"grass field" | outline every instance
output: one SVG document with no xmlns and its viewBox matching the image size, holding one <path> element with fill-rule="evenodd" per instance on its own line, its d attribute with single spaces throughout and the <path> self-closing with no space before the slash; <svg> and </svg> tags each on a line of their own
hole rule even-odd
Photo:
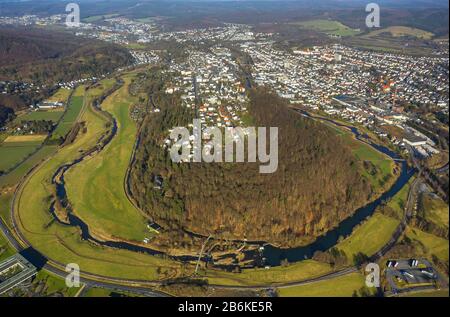
<svg viewBox="0 0 450 317">
<path fill-rule="evenodd" d="M 413 181 L 413 177 L 393 198 L 389 201 L 387 202 L 387 206 L 388 206 L 394 210 L 397 215 L 398 219 L 402 219 L 404 215 L 406 203 L 407 203 L 410 188 Z"/>
<path fill-rule="evenodd" d="M 51 139 L 58 139 L 66 136 L 73 126 L 78 117 L 83 106 L 84 94 L 85 90 L 85 86 L 79 86 L 74 93 L 70 102 L 67 110 L 58 126 L 52 134 Z"/>
<path fill-rule="evenodd" d="M 278 289 L 279 296 L 284 297 L 351 297 L 355 291 L 357 291 L 365 287 L 365 277 L 360 273 L 353 273 L 329 280 L 298 286 Z"/>
<path fill-rule="evenodd" d="M 44 120 L 49 121 L 58 122 L 61 117 L 62 117 L 64 113 L 64 109 L 60 108 L 62 109 L 54 110 L 43 110 L 33 111 L 26 114 L 17 118 L 16 121 L 20 122 L 21 121 L 40 121 Z"/>
<path fill-rule="evenodd" d="M 350 261 L 353 259 L 353 255 L 361 252 L 368 256 L 370 256 L 374 254 L 391 239 L 393 233 L 399 224 L 401 222 L 397 220 L 379 213 L 376 213 L 365 222 L 357 227 L 348 238 L 345 239 L 336 246 L 339 249 L 345 252 Z"/>
<path fill-rule="evenodd" d="M 105 298 L 106 297 L 135 297 L 138 296 L 130 293 L 118 292 L 117 292 L 106 289 L 100 288 L 90 288 L 84 293 L 83 297 Z"/>
<path fill-rule="evenodd" d="M 425 247 L 425 251 L 423 256 L 429 257 L 433 254 L 437 256 L 440 260 L 449 262 L 449 241 L 445 239 L 436 236 L 432 234 L 427 233 L 417 229 L 408 227 L 406 231 L 406 236 L 412 240 L 416 240 Z"/>
<path fill-rule="evenodd" d="M 449 206 L 443 200 L 438 197 L 432 197 L 429 195 L 423 195 L 422 202 L 424 211 L 424 215 L 426 220 L 434 223 L 438 226 L 443 227 L 447 227 L 448 229 L 449 223 Z"/>
<path fill-rule="evenodd" d="M 364 36 L 367 37 L 374 37 L 379 36 L 384 34 L 388 34 L 394 37 L 401 37 L 408 36 L 426 40 L 431 40 L 434 35 L 433 33 L 425 31 L 420 29 L 402 26 L 392 26 L 390 27 L 384 28 L 379 30 L 373 31 L 366 35 Z"/>
<path fill-rule="evenodd" d="M 118 125 L 118 132 L 112 141 L 103 151 L 92 158 L 75 166 L 66 175 L 67 193 L 76 213 L 94 229 L 96 233 L 110 237 L 116 237 L 141 242 L 148 232 L 145 219 L 135 207 L 130 203 L 125 194 L 124 187 L 124 182 L 127 168 L 130 162 L 132 152 L 134 145 L 137 128 L 129 115 L 129 109 L 137 100 L 128 94 L 129 78 L 127 83 L 103 102 L 102 108 L 110 113 L 116 118 Z"/>
<path fill-rule="evenodd" d="M 83 22 L 87 23 L 91 23 L 101 21 L 105 19 L 112 18 L 120 15 L 118 14 L 108 14 L 106 15 L 98 15 L 87 17 L 82 19 Z"/>
<path fill-rule="evenodd" d="M 56 93 L 46 100 L 48 102 L 61 102 L 66 103 L 68 100 L 72 91 L 73 90 L 69 89 L 60 88 Z"/>
<path fill-rule="evenodd" d="M 331 124 L 326 124 L 335 130 L 337 134 L 343 138 L 345 142 L 349 145 L 353 153 L 361 162 L 366 161 L 371 162 L 376 168 L 377 172 L 373 175 L 368 172 L 365 168 L 361 167 L 360 171 L 364 177 L 368 180 L 376 192 L 381 193 L 388 189 L 394 180 L 393 173 L 395 163 L 390 158 L 366 144 L 355 139 L 351 133 L 335 126 Z"/>
<path fill-rule="evenodd" d="M 45 145 L 22 163 L 16 168 L 6 175 L 0 176 L 0 188 L 5 187 L 12 186 L 18 183 L 23 176 L 29 171 L 37 164 L 47 157 L 56 150 L 57 146 L 49 146 Z M 0 149 L 1 152 L 1 146 Z"/>
<path fill-rule="evenodd" d="M 11 192 L 0 192 L 0 217 L 8 226 L 12 227 L 11 225 L 12 221 L 11 223 L 10 205 L 13 193 Z"/>
<path fill-rule="evenodd" d="M 26 142 L 5 142 L 0 145 L 0 171 L 8 171 L 24 160 L 32 154 L 40 146 L 42 142 L 38 141 L 30 141 Z"/>
<path fill-rule="evenodd" d="M 1 232 L 0 235 L 0 261 L 1 261 L 10 257 L 16 253 Z"/>
<path fill-rule="evenodd" d="M 15 135 L 13 136 L 9 136 L 4 140 L 4 144 L 7 145 L 11 144 L 16 143 L 15 145 L 19 145 L 23 143 L 34 143 L 39 144 L 43 142 L 46 139 L 47 135 Z"/>
<path fill-rule="evenodd" d="M 291 264 L 286 267 L 273 267 L 267 270 L 265 269 L 252 269 L 244 270 L 240 273 L 230 273 L 221 271 L 207 270 L 205 277 L 207 277 L 210 284 L 223 285 L 232 285 L 236 286 L 243 285 L 253 285 L 270 284 L 283 283 L 295 281 L 301 281 L 310 278 L 321 276 L 332 271 L 332 269 L 330 265 L 312 260 L 307 260 Z"/>
<path fill-rule="evenodd" d="M 52 296 L 56 294 L 59 294 L 65 297 L 74 297 L 80 289 L 76 288 L 68 288 L 66 285 L 65 280 L 48 272 L 40 270 L 37 275 L 33 282 L 34 286 L 35 285 L 39 284 L 39 289 L 40 295 L 45 296 Z"/>
<path fill-rule="evenodd" d="M 340 22 L 332 20 L 317 19 L 317 20 L 298 22 L 292 24 L 298 25 L 304 28 L 313 30 L 325 33 L 329 35 L 341 36 L 344 37 L 349 36 L 353 36 L 362 32 L 356 29 L 353 29 L 345 25 Z"/>
</svg>

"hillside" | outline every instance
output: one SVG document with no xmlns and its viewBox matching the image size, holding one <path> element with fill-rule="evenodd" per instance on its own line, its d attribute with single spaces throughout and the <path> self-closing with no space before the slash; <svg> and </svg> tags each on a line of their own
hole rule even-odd
<svg viewBox="0 0 450 317">
<path fill-rule="evenodd" d="M 181 227 L 187 230 L 205 235 L 213 234 L 232 239 L 262 240 L 286 246 L 304 244 L 333 227 L 367 202 L 372 192 L 369 184 L 360 174 L 360 164 L 346 144 L 324 125 L 296 114 L 289 110 L 283 100 L 270 93 L 261 90 L 251 93 L 251 114 L 257 126 L 279 126 L 279 167 L 276 173 L 265 175 L 259 174 L 259 163 L 233 164 L 208 164 L 200 163 L 173 165 L 159 144 L 166 135 L 168 128 L 189 122 L 189 114 L 175 106 L 164 106 L 160 114 L 146 119 L 141 134 L 142 142 L 136 153 L 136 160 L 131 173 L 131 189 L 134 197 L 148 214 L 166 228 L 176 229 Z M 164 179 L 163 190 L 154 190 L 152 180 L 153 175 L 161 175 Z"/>
<path fill-rule="evenodd" d="M 64 82 L 91 76 L 96 76 L 110 72 L 119 67 L 129 64 L 132 58 L 127 50 L 118 46 L 97 41 L 83 39 L 67 33 L 50 31 L 39 29 L 11 28 L 1 28 L 0 33 L 0 80 L 11 80 L 31 82 L 38 84 L 44 84 L 53 85 L 58 82 Z"/>
<path fill-rule="evenodd" d="M 118 68 L 128 65 L 132 62 L 132 57 L 126 49 L 119 46 L 99 41 L 84 39 L 65 32 L 58 32 L 41 29 L 2 27 L 0 31 L 0 81 L 13 81 L 31 83 L 38 87 L 44 85 L 48 88 L 40 89 L 24 89 L 6 94 L 0 94 L 0 105 L 16 110 L 22 109 L 51 95 L 55 84 L 84 78 L 97 77 L 112 72 Z"/>
</svg>

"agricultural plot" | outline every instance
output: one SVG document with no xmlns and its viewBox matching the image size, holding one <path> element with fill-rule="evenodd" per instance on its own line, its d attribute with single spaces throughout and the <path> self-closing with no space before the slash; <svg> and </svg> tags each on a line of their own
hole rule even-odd
<svg viewBox="0 0 450 317">
<path fill-rule="evenodd" d="M 328 280 L 304 285 L 286 288 L 281 288 L 277 291 L 281 297 L 350 297 L 365 287 L 365 277 L 360 273 L 354 273 L 342 276 Z"/>
<path fill-rule="evenodd" d="M 67 110 L 62 118 L 62 119 L 58 126 L 53 133 L 51 137 L 52 140 L 56 140 L 65 137 L 70 131 L 73 125 L 77 119 L 83 106 L 84 98 L 84 92 L 85 86 L 79 86 L 72 97 Z"/>
<path fill-rule="evenodd" d="M 6 172 L 12 169 L 23 161 L 31 155 L 42 143 L 46 136 L 9 136 L 0 146 L 0 171 Z"/>
<path fill-rule="evenodd" d="M 48 110 L 50 111 L 43 110 L 33 111 L 26 114 L 16 119 L 17 122 L 26 121 L 51 121 L 55 123 L 58 122 L 63 115 L 64 113 L 63 109 L 59 109 L 57 110 Z"/>
<path fill-rule="evenodd" d="M 387 34 L 393 37 L 412 37 L 420 39 L 429 40 L 433 38 L 434 34 L 420 29 L 402 26 L 390 26 L 392 27 L 384 28 L 379 30 L 373 31 L 363 37 L 371 38 L 372 37 L 383 36 Z"/>
<path fill-rule="evenodd" d="M 247 285 L 247 286 L 268 284 L 285 283 L 295 281 L 299 281 L 320 276 L 328 273 L 332 271 L 331 266 L 325 263 L 319 262 L 312 260 L 303 261 L 291 264 L 285 267 L 281 266 L 271 268 L 270 270 L 262 269 L 251 269 L 243 270 L 240 274 L 220 271 L 210 270 L 200 273 L 207 277 L 210 284 L 240 286 Z"/>
<path fill-rule="evenodd" d="M 58 146 L 44 145 L 36 152 L 30 156 L 18 166 L 13 170 L 6 175 L 0 176 L 0 188 L 7 186 L 12 186 L 18 183 L 22 177 L 28 173 L 31 169 L 47 157 L 56 151 L 57 147 Z M 1 146 L 0 149 L 1 152 Z"/>
<path fill-rule="evenodd" d="M 292 23 L 295 25 L 297 25 L 307 29 L 313 30 L 325 33 L 328 35 L 347 37 L 348 36 L 353 36 L 362 32 L 358 29 L 353 29 L 345 25 L 338 21 L 331 20 L 327 20 L 317 19 L 319 20 L 314 20 Z"/>
<path fill-rule="evenodd" d="M 63 103 L 67 102 L 69 98 L 72 91 L 73 90 L 69 89 L 60 88 L 57 92 L 46 100 L 46 102 L 63 102 Z"/>
</svg>

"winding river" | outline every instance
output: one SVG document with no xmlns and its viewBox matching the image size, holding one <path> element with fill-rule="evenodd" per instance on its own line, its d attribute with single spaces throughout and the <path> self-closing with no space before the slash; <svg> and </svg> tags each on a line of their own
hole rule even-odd
<svg viewBox="0 0 450 317">
<path fill-rule="evenodd" d="M 354 228 L 367 218 L 372 215 L 380 204 L 396 195 L 408 182 L 414 173 L 414 169 L 409 169 L 405 161 L 400 158 L 397 154 L 386 147 L 372 142 L 355 127 L 346 125 L 326 118 L 321 117 L 320 120 L 325 120 L 337 126 L 346 128 L 352 132 L 356 138 L 388 156 L 392 159 L 397 161 L 401 168 L 400 174 L 393 186 L 376 200 L 359 209 L 351 216 L 343 221 L 334 229 L 329 231 L 324 235 L 319 237 L 312 243 L 308 245 L 300 247 L 284 249 L 275 247 L 269 244 L 265 245 L 262 255 L 265 259 L 265 264 L 271 266 L 279 266 L 283 260 L 287 260 L 291 263 L 311 258 L 316 251 L 325 251 L 335 246 L 339 241 L 340 237 L 347 237 L 353 232 Z M 303 111 L 299 112 L 304 116 L 311 119 L 317 119 Z"/>
<path fill-rule="evenodd" d="M 286 249 L 276 247 L 269 244 L 264 244 L 264 248 L 262 252 L 249 251 L 250 256 L 261 258 L 264 265 L 275 266 L 279 266 L 283 260 L 287 260 L 291 263 L 301 261 L 312 257 L 316 251 L 325 251 L 331 248 L 337 244 L 341 236 L 345 237 L 351 234 L 355 227 L 374 213 L 375 209 L 384 201 L 389 199 L 396 195 L 408 182 L 415 171 L 408 169 L 407 164 L 395 153 L 383 146 L 373 143 L 356 128 L 342 124 L 326 118 L 320 118 L 338 126 L 347 128 L 354 134 L 356 138 L 388 156 L 392 159 L 397 161 L 401 168 L 400 174 L 394 185 L 378 199 L 359 209 L 350 217 L 341 222 L 336 228 L 319 237 L 312 243 L 306 246 Z M 68 213 L 68 224 L 60 222 L 62 224 L 78 227 L 81 231 L 81 236 L 83 240 L 91 241 L 96 244 L 108 247 L 153 255 L 166 255 L 162 252 L 146 247 L 126 242 L 112 241 L 101 241 L 97 239 L 90 234 L 89 226 L 78 217 L 72 213 Z M 64 174 L 73 166 L 83 161 L 86 157 L 102 150 L 113 138 L 116 134 L 117 130 L 117 122 L 113 119 L 113 128 L 110 135 L 101 141 L 99 146 L 73 162 L 60 167 L 53 177 L 53 183 L 57 189 L 57 194 L 61 201 L 67 201 L 66 191 L 64 184 Z M 197 260 L 196 256 L 185 255 L 187 256 L 166 256 L 171 259 L 184 262 Z M 300 112 L 303 116 L 316 119 L 305 112 Z M 52 209 L 51 211 L 56 221 L 60 221 Z M 208 261 L 209 257 L 204 255 L 202 261 Z M 263 246 L 262 241 L 258 246 Z"/>
</svg>

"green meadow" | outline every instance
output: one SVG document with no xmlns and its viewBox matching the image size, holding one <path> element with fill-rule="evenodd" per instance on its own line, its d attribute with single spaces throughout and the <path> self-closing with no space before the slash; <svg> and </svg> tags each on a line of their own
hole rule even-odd
<svg viewBox="0 0 450 317">
<path fill-rule="evenodd" d="M 297 286 L 286 288 L 282 288 L 278 289 L 279 296 L 284 297 L 351 297 L 356 292 L 365 287 L 365 278 L 363 274 L 359 273 L 353 273 L 328 280 Z"/>
<path fill-rule="evenodd" d="M 128 94 L 129 78 L 127 83 L 103 102 L 102 109 L 112 114 L 117 121 L 118 127 L 117 135 L 105 149 L 93 157 L 73 167 L 66 175 L 66 186 L 69 199 L 72 203 L 75 213 L 88 223 L 94 232 L 102 236 L 122 238 L 127 240 L 142 241 L 148 233 L 145 220 L 140 211 L 136 209 L 128 199 L 124 190 L 124 183 L 128 166 L 130 162 L 137 132 L 137 128 L 129 115 L 130 108 L 137 100 Z"/>
<path fill-rule="evenodd" d="M 42 142 L 34 141 L 29 142 L 20 142 L 2 143 L 0 146 L 0 171 L 4 171 L 4 172 L 8 171 L 19 163 L 24 160 L 32 154 L 40 146 Z"/>
<path fill-rule="evenodd" d="M 79 86 L 73 94 L 67 109 L 59 124 L 53 133 L 51 137 L 52 140 L 57 140 L 55 139 L 63 138 L 69 133 L 80 114 L 83 107 L 84 100 L 85 86 Z"/>
<path fill-rule="evenodd" d="M 340 36 L 344 37 L 349 36 L 353 36 L 362 32 L 359 30 L 353 29 L 345 25 L 338 21 L 332 20 L 317 19 L 317 20 L 304 21 L 292 23 L 292 24 L 300 26 L 304 28 L 313 30 L 325 33 L 329 35 Z"/>
</svg>

